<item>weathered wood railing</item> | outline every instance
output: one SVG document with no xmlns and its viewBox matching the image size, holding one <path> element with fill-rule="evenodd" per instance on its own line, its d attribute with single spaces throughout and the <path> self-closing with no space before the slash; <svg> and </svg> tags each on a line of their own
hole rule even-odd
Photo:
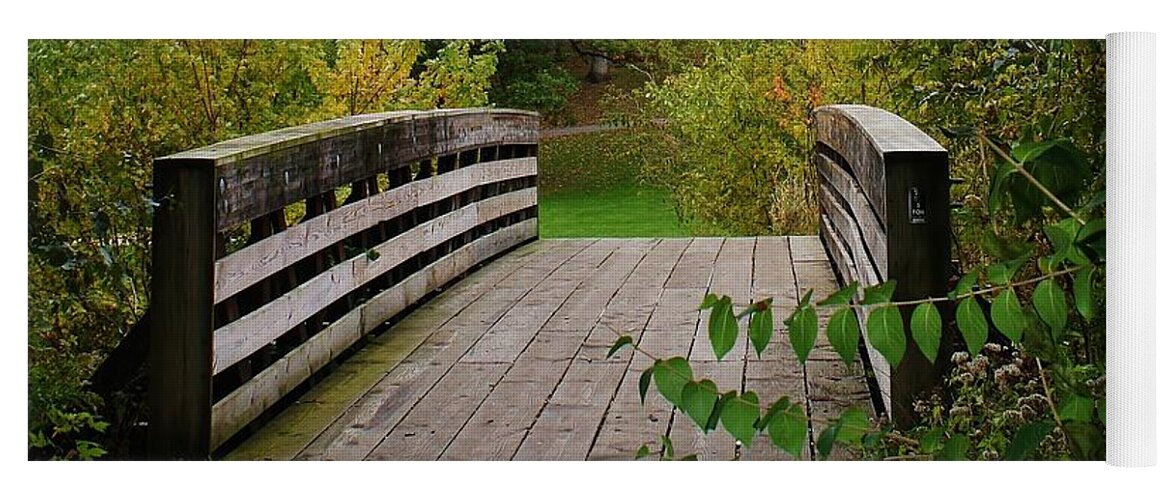
<svg viewBox="0 0 1171 500">
<path fill-rule="evenodd" d="M 821 227 L 820 236 L 842 280 L 859 282 L 863 287 L 889 280 L 897 280 L 894 300 L 911 300 L 948 293 L 951 234 L 949 193 L 948 154 L 934 139 L 900 117 L 880 109 L 858 105 L 823 106 L 815 110 Z M 903 360 L 894 371 L 867 341 L 866 346 L 885 407 L 896 425 L 908 425 L 915 420 L 912 402 L 923 390 L 937 385 L 938 369 L 922 355 L 907 329 L 907 350 Z M 903 319 L 910 319 L 911 308 L 904 308 Z M 865 325 L 865 314 L 859 319 Z"/>
<path fill-rule="evenodd" d="M 154 220 L 152 306 L 149 358 L 150 449 L 155 457 L 205 457 L 365 336 L 414 303 L 483 260 L 536 237 L 537 115 L 528 112 L 488 109 L 385 113 L 350 117 L 245 137 L 157 159 L 154 164 L 154 191 L 159 204 Z M 238 250 L 228 238 L 246 224 L 249 234 L 247 244 Z M 288 220 L 303 205 L 305 214 L 301 221 Z M 340 206 L 336 195 L 350 191 Z"/>
</svg>

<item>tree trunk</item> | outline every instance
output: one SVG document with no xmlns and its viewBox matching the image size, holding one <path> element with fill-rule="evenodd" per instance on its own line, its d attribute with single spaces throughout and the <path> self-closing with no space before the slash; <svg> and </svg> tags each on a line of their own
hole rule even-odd
<svg viewBox="0 0 1171 500">
<path fill-rule="evenodd" d="M 592 83 L 600 83 L 608 78 L 609 70 L 609 60 L 604 57 L 593 55 L 588 55 L 587 58 L 589 62 L 589 72 L 587 76 L 587 80 Z"/>
</svg>

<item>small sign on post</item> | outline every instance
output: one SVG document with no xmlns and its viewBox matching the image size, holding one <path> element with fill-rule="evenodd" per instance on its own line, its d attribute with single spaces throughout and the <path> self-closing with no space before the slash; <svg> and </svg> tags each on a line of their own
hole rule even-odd
<svg viewBox="0 0 1171 500">
<path fill-rule="evenodd" d="M 910 224 L 927 224 L 927 212 L 926 205 L 921 192 L 918 187 L 911 187 L 908 193 L 908 211 Z"/>
</svg>

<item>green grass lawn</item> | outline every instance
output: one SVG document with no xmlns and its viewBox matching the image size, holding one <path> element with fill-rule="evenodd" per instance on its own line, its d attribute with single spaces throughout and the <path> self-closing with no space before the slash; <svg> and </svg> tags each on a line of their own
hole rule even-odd
<svg viewBox="0 0 1171 500">
<path fill-rule="evenodd" d="M 671 237 L 688 236 L 689 232 L 677 218 L 667 193 L 660 189 L 632 184 L 602 188 L 541 193 L 539 199 L 540 238 L 596 237 Z"/>
<path fill-rule="evenodd" d="M 617 130 L 565 137 L 543 141 L 540 146 L 539 169 L 540 174 L 539 203 L 540 234 L 541 238 L 584 237 L 674 237 L 691 235 L 688 227 L 679 221 L 668 193 L 662 189 L 640 182 L 638 176 L 644 156 L 654 149 L 646 136 L 631 130 Z"/>
</svg>

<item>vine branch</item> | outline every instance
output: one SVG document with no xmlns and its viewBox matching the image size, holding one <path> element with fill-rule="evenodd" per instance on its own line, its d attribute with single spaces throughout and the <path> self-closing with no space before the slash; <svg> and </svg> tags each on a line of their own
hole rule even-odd
<svg viewBox="0 0 1171 500">
<path fill-rule="evenodd" d="M 978 137 L 1003 159 L 1014 167 L 1015 171 L 1024 177 L 1039 190 L 1057 206 L 1081 225 L 1085 225 L 1086 221 L 1079 216 L 1067 205 L 1063 202 L 1030 173 L 1025 169 L 1023 165 L 1015 160 L 1006 152 L 994 143 L 983 134 L 978 134 Z"/>
</svg>

